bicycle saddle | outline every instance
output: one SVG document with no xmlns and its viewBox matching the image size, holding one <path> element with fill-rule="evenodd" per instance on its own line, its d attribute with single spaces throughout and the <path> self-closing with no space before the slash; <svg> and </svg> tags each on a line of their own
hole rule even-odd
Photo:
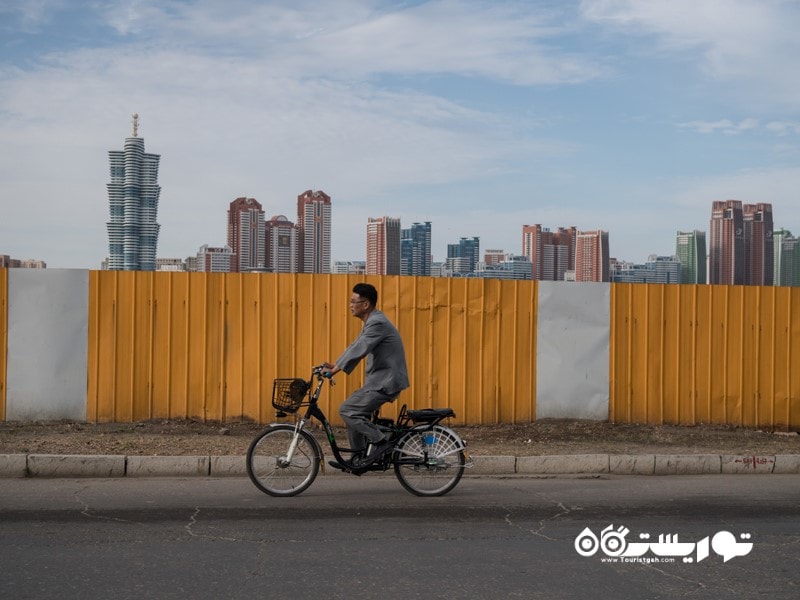
<svg viewBox="0 0 800 600">
<path fill-rule="evenodd" d="M 429 408 L 424 409 L 414 410 L 408 410 L 407 414 L 410 419 L 415 422 L 420 422 L 438 420 L 450 417 L 455 417 L 454 411 L 450 408 L 443 408 L 439 409 Z"/>
</svg>

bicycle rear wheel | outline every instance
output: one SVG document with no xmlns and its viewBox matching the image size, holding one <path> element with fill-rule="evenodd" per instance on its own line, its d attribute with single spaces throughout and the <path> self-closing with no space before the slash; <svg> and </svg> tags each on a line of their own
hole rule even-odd
<svg viewBox="0 0 800 600">
<path fill-rule="evenodd" d="M 299 432 L 296 446 L 290 461 L 287 456 L 295 435 L 295 427 L 291 425 L 274 425 L 267 428 L 252 441 L 247 453 L 246 466 L 249 477 L 256 487 L 266 494 L 282 497 L 297 495 L 309 487 L 319 473 L 320 455 L 317 443 L 311 434 L 304 430 Z"/>
<path fill-rule="evenodd" d="M 466 459 L 463 442 L 455 432 L 445 427 L 438 425 L 429 430 L 421 431 L 411 431 L 398 441 L 393 454 L 395 474 L 403 487 L 412 494 L 420 496 L 441 496 L 452 490 L 458 483 L 463 475 Z"/>
</svg>

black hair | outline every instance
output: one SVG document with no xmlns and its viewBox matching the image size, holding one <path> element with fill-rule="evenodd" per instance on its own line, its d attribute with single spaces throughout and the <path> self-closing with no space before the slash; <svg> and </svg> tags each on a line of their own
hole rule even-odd
<svg viewBox="0 0 800 600">
<path fill-rule="evenodd" d="M 353 293 L 357 294 L 363 298 L 369 301 L 373 307 L 377 305 L 378 297 L 378 293 L 376 289 L 373 285 L 366 283 L 357 283 L 353 288 Z"/>
</svg>

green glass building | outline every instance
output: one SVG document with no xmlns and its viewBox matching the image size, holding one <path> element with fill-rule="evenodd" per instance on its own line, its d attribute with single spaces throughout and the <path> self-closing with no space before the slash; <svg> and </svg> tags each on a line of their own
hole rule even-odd
<svg viewBox="0 0 800 600">
<path fill-rule="evenodd" d="M 677 231 L 675 254 L 680 262 L 681 266 L 680 271 L 680 283 L 705 284 L 707 281 L 706 274 L 707 268 L 706 261 L 707 257 L 706 242 L 706 233 L 703 231 L 696 230 L 689 232 Z"/>
<path fill-rule="evenodd" d="M 781 229 L 774 231 L 773 235 L 774 247 L 774 279 L 775 285 L 784 286 L 800 286 L 800 239 L 794 237 L 789 230 Z"/>
</svg>

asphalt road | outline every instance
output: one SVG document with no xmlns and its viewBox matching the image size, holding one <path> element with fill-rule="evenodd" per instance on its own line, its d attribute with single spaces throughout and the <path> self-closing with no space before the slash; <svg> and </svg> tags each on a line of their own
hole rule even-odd
<svg viewBox="0 0 800 600">
<path fill-rule="evenodd" d="M 67 598 L 124 600 L 130 598 L 596 598 L 623 599 L 800 597 L 800 475 L 696 475 L 661 477 L 610 476 L 594 477 L 516 478 L 468 477 L 447 497 L 427 499 L 408 495 L 392 477 L 322 477 L 302 496 L 280 500 L 260 494 L 247 479 L 7 479 L 0 482 L 0 598 Z"/>
</svg>

